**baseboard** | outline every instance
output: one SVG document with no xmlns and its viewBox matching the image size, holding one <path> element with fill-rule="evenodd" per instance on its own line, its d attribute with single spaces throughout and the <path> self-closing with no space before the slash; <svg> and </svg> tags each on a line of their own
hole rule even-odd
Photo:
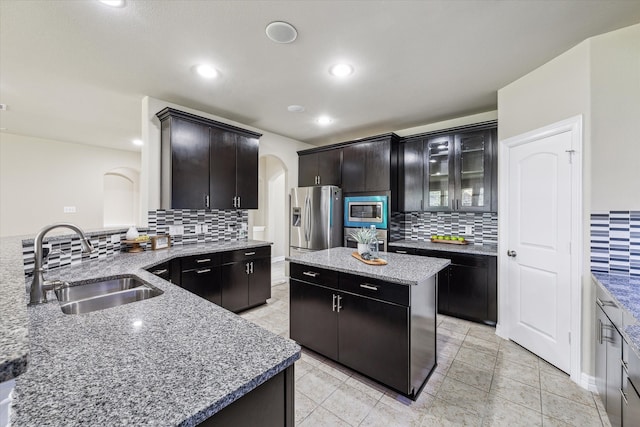
<svg viewBox="0 0 640 427">
<path fill-rule="evenodd" d="M 504 339 L 509 339 L 506 332 L 506 329 L 498 322 L 496 325 L 496 335 Z"/>
<path fill-rule="evenodd" d="M 285 256 L 279 256 L 277 257 L 272 257 L 271 259 L 271 263 L 275 263 L 285 261 Z"/>
<path fill-rule="evenodd" d="M 596 386 L 595 377 L 587 374 L 583 372 L 581 375 L 579 385 L 584 388 L 590 391 L 591 392 L 598 393 Z"/>
</svg>

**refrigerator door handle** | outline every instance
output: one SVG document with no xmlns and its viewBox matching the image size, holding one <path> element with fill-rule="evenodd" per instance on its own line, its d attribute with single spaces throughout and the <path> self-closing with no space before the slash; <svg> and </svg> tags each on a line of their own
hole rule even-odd
<svg viewBox="0 0 640 427">
<path fill-rule="evenodd" d="M 311 202 L 309 196 L 306 196 L 305 201 L 305 208 L 304 229 L 305 239 L 308 243 L 310 239 L 311 217 Z"/>
</svg>

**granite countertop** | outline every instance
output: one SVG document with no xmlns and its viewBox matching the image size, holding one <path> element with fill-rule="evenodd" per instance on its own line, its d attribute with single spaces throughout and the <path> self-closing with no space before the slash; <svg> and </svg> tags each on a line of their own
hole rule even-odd
<svg viewBox="0 0 640 427">
<path fill-rule="evenodd" d="M 597 283 L 605 289 L 610 295 L 629 315 L 623 317 L 623 325 L 615 325 L 622 328 L 620 332 L 624 335 L 625 339 L 636 354 L 640 359 L 640 278 L 621 275 L 601 273 L 594 272 L 592 275 Z"/>
<path fill-rule="evenodd" d="M 378 266 L 367 265 L 352 256 L 353 248 L 338 247 L 320 251 L 310 252 L 287 258 L 290 262 L 368 277 L 406 285 L 419 285 L 427 281 L 431 277 L 450 264 L 450 260 L 444 259 L 384 252 L 380 252 L 379 256 L 387 261 L 388 265 Z"/>
<path fill-rule="evenodd" d="M 470 245 L 461 245 L 441 243 L 434 243 L 429 241 L 404 240 L 389 242 L 388 247 L 418 249 L 431 250 L 469 254 L 495 256 L 497 256 L 497 246 L 483 246 L 468 244 Z"/>
<path fill-rule="evenodd" d="M 272 333 L 226 310 L 144 270 L 157 264 L 176 257 L 263 246 L 270 243 L 257 241 L 180 245 L 169 249 L 132 254 L 122 253 L 107 259 L 91 261 L 50 271 L 44 276 L 75 282 L 131 273 L 165 293 L 153 298 L 95 312 L 77 315 L 63 315 L 54 296 L 45 304 L 26 307 L 24 272 L 15 270 L 14 274 L 22 274 L 22 279 L 6 277 L 3 269 L 2 296 L 2 363 L 10 366 L 17 377 L 11 420 L 13 425 L 28 426 L 51 425 L 196 425 L 293 364 L 300 356 L 300 348 L 295 342 Z M 4 295 L 16 295 L 13 322 L 5 321 Z M 4 343 L 12 340 L 19 351 L 19 358 L 5 352 Z M 14 248 L 21 257 L 21 249 L 3 240 L 2 252 Z M 27 370 L 17 362 L 27 357 L 29 361 Z M 25 331 L 18 338 L 13 337 L 11 330 Z"/>
</svg>

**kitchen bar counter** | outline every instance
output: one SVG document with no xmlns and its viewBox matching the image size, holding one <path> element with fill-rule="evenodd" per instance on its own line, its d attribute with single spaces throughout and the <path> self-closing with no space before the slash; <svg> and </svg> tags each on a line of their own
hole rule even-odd
<svg viewBox="0 0 640 427">
<path fill-rule="evenodd" d="M 389 248 L 399 248 L 418 249 L 451 252 L 466 254 L 497 256 L 497 248 L 494 246 L 480 246 L 471 244 L 467 245 L 463 245 L 440 243 L 434 243 L 430 241 L 404 240 L 398 240 L 400 241 L 389 242 Z"/>
<path fill-rule="evenodd" d="M 306 253 L 293 257 L 286 258 L 287 260 L 296 263 L 316 267 L 373 278 L 406 285 L 420 285 L 450 264 L 450 260 L 444 259 L 397 254 L 395 253 L 380 252 L 379 257 L 388 261 L 388 265 L 378 266 L 368 265 L 352 256 L 353 248 L 340 247 L 319 251 Z"/>
<path fill-rule="evenodd" d="M 594 272 L 592 275 L 596 282 L 608 292 L 614 301 L 626 311 L 626 315 L 623 318 L 623 324 L 620 331 L 636 354 L 640 359 L 640 278 L 621 275 L 601 273 Z"/>
<path fill-rule="evenodd" d="M 162 290 L 163 294 L 149 299 L 90 313 L 75 315 L 63 314 L 53 293 L 48 304 L 26 307 L 24 272 L 15 268 L 11 277 L 3 267 L 2 285 L 3 317 L 0 339 L 3 344 L 3 362 L 17 374 L 11 422 L 16 426 L 67 425 L 194 425 L 211 416 L 292 365 L 300 356 L 300 347 L 292 341 L 274 334 L 216 305 L 149 273 L 145 269 L 176 257 L 265 246 L 266 242 L 245 241 L 177 246 L 170 249 L 133 254 L 123 253 L 104 260 L 84 262 L 80 265 L 60 268 L 45 273 L 45 278 L 76 282 L 90 279 L 132 274 Z M 12 340 L 20 349 L 21 357 L 4 354 L 4 343 Z M 5 295 L 13 296 L 15 316 L 7 322 L 3 316 L 13 310 L 4 307 Z M 21 262 L 21 248 L 3 240 L 3 262 L 8 249 L 16 250 Z M 16 361 L 27 358 L 29 362 L 26 371 Z M 12 331 L 21 331 L 25 337 L 12 338 Z"/>
</svg>

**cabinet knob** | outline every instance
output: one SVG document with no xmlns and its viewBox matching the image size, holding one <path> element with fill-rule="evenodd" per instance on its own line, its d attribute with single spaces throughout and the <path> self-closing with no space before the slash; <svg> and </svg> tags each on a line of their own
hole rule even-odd
<svg viewBox="0 0 640 427">
<path fill-rule="evenodd" d="M 517 252 L 512 250 L 508 250 L 507 253 L 508 256 L 511 257 L 515 258 L 517 256 Z"/>
</svg>

